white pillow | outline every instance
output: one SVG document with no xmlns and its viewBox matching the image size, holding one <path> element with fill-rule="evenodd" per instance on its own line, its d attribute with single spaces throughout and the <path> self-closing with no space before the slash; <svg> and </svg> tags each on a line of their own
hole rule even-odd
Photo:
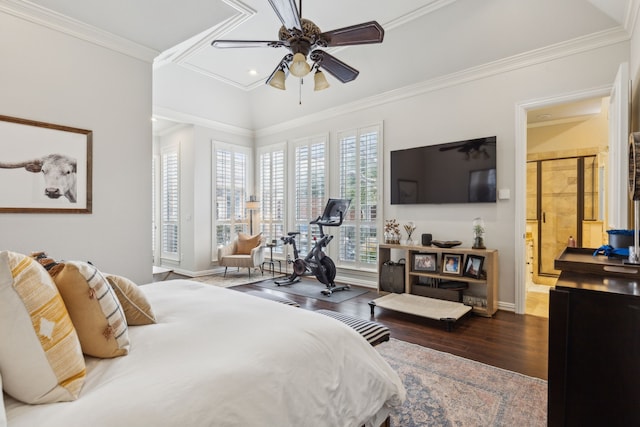
<svg viewBox="0 0 640 427">
<path fill-rule="evenodd" d="M 43 266 L 29 256 L 3 250 L 0 254 L 0 344 L 0 373 L 6 393 L 23 402 L 33 404 L 75 400 L 78 396 L 86 375 L 84 359 L 77 334 L 61 297 L 52 279 Z"/>
</svg>

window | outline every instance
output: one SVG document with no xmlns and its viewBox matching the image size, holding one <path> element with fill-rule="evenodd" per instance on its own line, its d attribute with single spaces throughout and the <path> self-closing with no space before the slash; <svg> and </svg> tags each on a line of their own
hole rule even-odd
<svg viewBox="0 0 640 427">
<path fill-rule="evenodd" d="M 352 200 L 346 219 L 340 230 L 338 263 L 373 268 L 377 265 L 377 232 L 379 228 L 378 205 L 379 197 L 378 188 L 382 188 L 382 178 L 378 172 L 381 170 L 379 154 L 381 150 L 380 134 L 380 126 L 373 126 L 368 128 L 356 129 L 342 132 L 338 134 L 339 148 L 339 185 L 340 197 Z"/>
<path fill-rule="evenodd" d="M 157 199 L 156 191 L 157 187 L 156 179 L 157 163 L 157 156 L 154 155 L 152 159 L 152 171 L 151 169 L 152 177 L 152 216 L 151 220 L 152 224 L 152 247 L 153 261 L 155 265 L 157 259 L 156 252 L 156 246 L 157 240 L 156 236 L 157 228 L 157 209 L 156 205 Z"/>
<path fill-rule="evenodd" d="M 310 230 L 309 222 L 322 214 L 326 200 L 326 178 L 328 174 L 326 157 L 327 136 L 295 141 L 294 147 L 293 190 L 294 194 L 293 219 L 294 230 L 300 231 L 298 246 L 301 253 L 305 254 L 309 251 L 313 237 L 318 234 L 317 226 Z"/>
<path fill-rule="evenodd" d="M 178 147 L 174 146 L 163 150 L 161 156 L 161 216 L 160 220 L 161 232 L 161 257 L 175 261 L 179 261 L 179 162 Z"/>
<path fill-rule="evenodd" d="M 249 232 L 249 220 L 245 207 L 249 177 L 248 173 L 249 157 L 249 150 L 245 148 L 218 143 L 214 143 L 214 185 L 215 237 L 216 244 L 227 244 L 240 232 Z"/>
<path fill-rule="evenodd" d="M 259 198 L 261 206 L 261 229 L 264 238 L 268 241 L 278 239 L 286 234 L 285 227 L 285 211 L 286 207 L 285 186 L 285 145 L 281 145 L 268 148 L 259 154 L 259 181 L 260 185 L 259 194 Z M 278 253 L 283 253 L 283 246 L 279 245 L 273 250 Z"/>
</svg>

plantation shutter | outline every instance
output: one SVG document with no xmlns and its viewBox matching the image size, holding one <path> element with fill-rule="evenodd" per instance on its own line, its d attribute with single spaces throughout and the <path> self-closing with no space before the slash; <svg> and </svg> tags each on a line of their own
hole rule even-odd
<svg viewBox="0 0 640 427">
<path fill-rule="evenodd" d="M 373 126 L 369 128 L 357 129 L 339 133 L 340 169 L 339 179 L 340 197 L 351 199 L 352 202 L 346 216 L 346 220 L 341 228 L 339 242 L 339 261 L 345 263 L 352 263 L 356 266 L 373 268 L 377 265 L 377 243 L 378 213 L 378 188 L 383 188 L 379 177 L 380 161 L 379 157 L 380 145 L 379 137 L 380 131 L 378 126 Z"/>
<path fill-rule="evenodd" d="M 295 198 L 294 213 L 294 226 L 301 232 L 299 244 L 299 249 L 303 254 L 309 251 L 313 237 L 310 232 L 309 222 L 322 214 L 326 200 L 326 138 L 322 137 L 303 142 L 299 142 L 295 149 L 294 160 L 295 164 L 294 189 Z M 316 235 L 318 231 L 315 227 L 311 232 Z"/>
<path fill-rule="evenodd" d="M 262 218 L 261 229 L 264 237 L 267 241 L 276 240 L 285 235 L 284 225 L 286 204 L 285 193 L 285 153 L 284 149 L 276 149 L 276 150 L 263 153 L 260 156 L 260 168 L 259 172 L 261 213 Z M 283 249 L 282 245 L 278 245 L 273 252 L 282 253 Z"/>
<path fill-rule="evenodd" d="M 178 261 L 179 259 L 179 158 L 177 148 L 163 152 L 161 159 L 162 166 L 161 186 L 161 231 L 162 257 Z"/>
<path fill-rule="evenodd" d="M 245 216 L 245 203 L 247 198 L 248 166 L 248 155 L 244 152 L 219 147 L 214 149 L 215 176 L 214 180 L 215 220 L 216 243 L 221 244 L 227 244 L 240 232 L 248 232 L 248 220 Z"/>
</svg>

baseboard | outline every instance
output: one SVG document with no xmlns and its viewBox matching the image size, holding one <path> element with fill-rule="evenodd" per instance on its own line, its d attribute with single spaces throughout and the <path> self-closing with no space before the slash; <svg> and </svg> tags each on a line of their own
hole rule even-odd
<svg viewBox="0 0 640 427">
<path fill-rule="evenodd" d="M 514 303 L 500 302 L 499 300 L 498 305 L 498 309 L 508 311 L 515 312 L 515 305 Z"/>
</svg>

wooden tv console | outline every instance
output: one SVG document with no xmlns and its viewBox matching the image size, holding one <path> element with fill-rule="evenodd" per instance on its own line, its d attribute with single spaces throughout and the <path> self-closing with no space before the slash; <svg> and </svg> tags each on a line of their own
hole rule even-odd
<svg viewBox="0 0 640 427">
<path fill-rule="evenodd" d="M 372 316 L 376 306 L 445 321 L 449 330 L 453 322 L 469 311 L 481 316 L 490 317 L 497 311 L 498 281 L 498 251 L 493 249 L 477 249 L 456 247 L 444 248 L 433 246 L 390 244 L 379 244 L 378 253 L 379 272 L 383 271 L 381 266 L 389 260 L 397 261 L 403 257 L 406 261 L 405 270 L 404 293 L 394 294 L 381 289 L 380 279 L 378 283 L 378 293 L 383 296 L 370 302 Z M 469 255 L 483 258 L 481 277 L 469 277 L 464 275 L 464 268 Z M 427 271 L 415 268 L 415 254 L 433 254 L 437 260 L 435 271 Z M 459 255 L 461 264 L 458 275 L 442 272 L 442 263 L 445 255 Z M 446 316 L 447 305 L 452 316 Z M 438 304 L 439 300 L 447 304 Z"/>
</svg>

